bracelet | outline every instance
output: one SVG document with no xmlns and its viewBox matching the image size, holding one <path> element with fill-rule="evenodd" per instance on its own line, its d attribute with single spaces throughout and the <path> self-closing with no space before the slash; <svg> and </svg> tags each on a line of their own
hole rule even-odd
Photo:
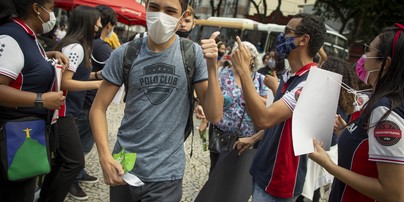
<svg viewBox="0 0 404 202">
<path fill-rule="evenodd" d="M 96 80 L 100 80 L 98 77 L 98 73 L 96 71 L 95 74 L 95 78 Z"/>
</svg>

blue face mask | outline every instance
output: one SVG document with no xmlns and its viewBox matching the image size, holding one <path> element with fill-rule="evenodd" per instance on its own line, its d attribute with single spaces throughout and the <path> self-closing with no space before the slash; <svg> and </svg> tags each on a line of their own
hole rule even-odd
<svg viewBox="0 0 404 202">
<path fill-rule="evenodd" d="M 291 51 L 292 50 L 298 47 L 299 46 L 295 45 L 294 40 L 295 37 L 285 37 L 285 35 L 286 34 L 282 33 L 278 36 L 276 43 L 276 51 L 282 59 L 283 58 L 287 58 L 289 54 Z"/>
</svg>

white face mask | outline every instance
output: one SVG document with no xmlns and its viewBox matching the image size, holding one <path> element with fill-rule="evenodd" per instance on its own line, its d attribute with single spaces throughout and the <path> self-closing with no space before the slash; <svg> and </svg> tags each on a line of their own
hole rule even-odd
<svg viewBox="0 0 404 202">
<path fill-rule="evenodd" d="M 45 7 L 39 6 L 48 13 L 50 17 L 50 20 L 48 22 L 44 22 L 40 17 L 41 16 L 37 15 L 39 19 L 40 19 L 42 23 L 43 33 L 47 33 L 51 31 L 54 27 L 56 23 L 56 18 L 54 12 L 51 12 L 44 8 Z"/>
<path fill-rule="evenodd" d="M 166 42 L 175 34 L 176 30 L 177 24 L 180 20 L 176 18 L 168 15 L 162 12 L 146 12 L 146 19 L 149 37 L 157 44 L 161 44 Z"/>
</svg>

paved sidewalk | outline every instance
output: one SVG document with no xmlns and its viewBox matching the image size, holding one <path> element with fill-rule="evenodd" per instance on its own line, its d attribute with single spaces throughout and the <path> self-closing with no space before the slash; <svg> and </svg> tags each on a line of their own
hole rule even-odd
<svg viewBox="0 0 404 202">
<path fill-rule="evenodd" d="M 186 202 L 193 202 L 199 191 L 207 180 L 210 162 L 208 151 L 204 152 L 201 145 L 201 140 L 199 137 L 198 132 L 195 128 L 194 147 L 193 158 L 189 157 L 192 136 L 191 135 L 185 143 L 186 155 L 186 166 L 185 175 L 183 181 L 183 196 L 181 201 Z M 94 147 L 90 153 L 86 157 L 86 169 L 89 174 L 99 177 L 99 182 L 92 184 L 81 183 L 82 187 L 89 197 L 86 201 L 96 202 L 101 201 L 99 202 L 109 201 L 109 188 L 103 181 L 102 171 L 99 162 L 96 148 Z M 116 134 L 123 115 L 124 104 L 111 104 L 107 112 L 107 117 L 109 132 L 108 139 L 109 137 L 110 148 L 113 148 L 116 138 Z M 74 202 L 79 201 L 67 196 L 65 202 Z M 199 126 L 199 120 L 194 121 L 196 126 Z"/>
</svg>

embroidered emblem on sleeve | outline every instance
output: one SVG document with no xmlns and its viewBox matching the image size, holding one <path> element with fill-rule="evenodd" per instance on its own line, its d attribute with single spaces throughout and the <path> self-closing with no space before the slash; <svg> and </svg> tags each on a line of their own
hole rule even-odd
<svg viewBox="0 0 404 202">
<path fill-rule="evenodd" d="M 398 125 L 391 121 L 387 120 L 383 121 L 382 121 L 377 124 L 374 130 L 374 136 L 378 143 L 384 146 L 390 146 L 394 145 L 398 142 L 399 142 L 402 137 L 402 133 Z"/>
<path fill-rule="evenodd" d="M 78 57 L 79 57 L 76 53 L 72 53 L 72 51 L 69 56 L 70 63 L 71 61 L 74 65 L 75 66 L 79 65 L 77 64 L 78 62 Z"/>
<path fill-rule="evenodd" d="M 0 43 L 0 57 L 1 57 L 3 52 L 6 45 L 4 43 Z"/>
</svg>

